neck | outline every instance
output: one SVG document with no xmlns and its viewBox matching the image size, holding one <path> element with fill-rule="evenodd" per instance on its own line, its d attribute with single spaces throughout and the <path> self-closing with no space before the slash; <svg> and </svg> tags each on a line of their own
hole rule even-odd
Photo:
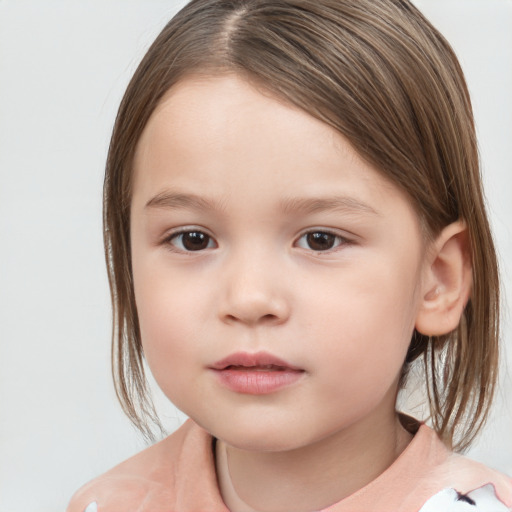
<svg viewBox="0 0 512 512">
<path fill-rule="evenodd" d="M 242 502 L 244 511 L 248 508 L 261 512 L 309 511 L 322 509 L 345 498 L 374 480 L 392 464 L 410 442 L 412 436 L 403 429 L 396 414 L 391 414 L 385 423 L 375 422 L 375 418 L 369 418 L 307 446 L 288 451 L 272 452 L 259 452 L 240 449 L 232 446 L 219 444 L 219 451 L 225 449 L 227 472 L 218 470 L 221 492 L 228 508 L 234 512 L 238 512 Z M 229 492 L 230 487 L 235 491 L 236 497 Z M 232 486 L 222 478 L 229 478 Z"/>
</svg>

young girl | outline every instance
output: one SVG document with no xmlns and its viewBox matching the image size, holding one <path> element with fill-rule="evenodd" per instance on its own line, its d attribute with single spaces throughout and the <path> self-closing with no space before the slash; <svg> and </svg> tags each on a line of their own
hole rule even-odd
<svg viewBox="0 0 512 512">
<path fill-rule="evenodd" d="M 105 243 L 115 315 L 114 364 L 118 395 L 131 421 L 148 434 L 147 418 L 157 421 L 146 391 L 144 359 L 162 390 L 190 419 L 175 433 L 89 483 L 72 498 L 68 512 L 260 511 L 423 512 L 512 510 L 512 479 L 454 453 L 468 447 L 486 419 L 496 382 L 499 296 L 496 258 L 483 202 L 471 105 L 461 69 L 449 45 L 412 4 L 405 0 L 192 0 L 162 31 L 137 69 L 121 104 L 107 162 L 104 198 Z M 423 365 L 432 427 L 396 411 L 397 393 L 405 387 L 411 367 Z"/>
</svg>

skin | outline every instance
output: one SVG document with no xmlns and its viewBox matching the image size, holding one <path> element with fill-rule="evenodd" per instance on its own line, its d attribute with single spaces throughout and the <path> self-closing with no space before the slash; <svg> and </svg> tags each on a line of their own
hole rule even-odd
<svg viewBox="0 0 512 512">
<path fill-rule="evenodd" d="M 413 330 L 424 314 L 426 296 L 439 302 L 439 288 L 433 293 L 432 257 L 425 244 L 417 216 L 406 195 L 362 159 L 339 133 L 304 112 L 282 102 L 233 74 L 209 77 L 187 77 L 169 91 L 154 112 L 138 144 L 134 165 L 131 229 L 134 286 L 145 356 L 158 384 L 173 403 L 226 445 L 232 482 L 239 497 L 255 510 L 314 510 L 330 505 L 361 488 L 389 467 L 412 438 L 400 425 L 395 410 L 397 383 Z M 209 366 L 236 351 L 257 352 L 264 350 L 303 370 L 297 383 L 263 396 L 238 393 L 224 387 Z M 190 251 L 190 235 L 179 235 L 183 231 L 204 233 L 205 248 Z M 321 233 L 329 248 L 317 250 L 305 233 Z"/>
</svg>

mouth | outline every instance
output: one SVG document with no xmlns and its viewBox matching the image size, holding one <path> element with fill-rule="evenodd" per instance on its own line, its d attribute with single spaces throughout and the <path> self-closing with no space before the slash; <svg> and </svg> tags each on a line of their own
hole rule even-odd
<svg viewBox="0 0 512 512">
<path fill-rule="evenodd" d="M 235 369 L 239 370 L 256 369 L 263 371 L 282 371 L 286 370 L 301 371 L 301 369 L 273 355 L 266 352 L 251 353 L 239 352 L 230 355 L 227 357 L 213 364 L 211 368 L 216 370 Z"/>
<path fill-rule="evenodd" d="M 235 392 L 245 394 L 260 395 L 272 393 L 289 386 L 300 380 L 306 371 L 266 352 L 252 353 L 239 352 L 231 355 L 215 363 L 210 367 L 216 374 L 222 385 Z"/>
<path fill-rule="evenodd" d="M 222 369 L 225 370 L 248 371 L 263 371 L 261 372 L 285 371 L 290 369 L 285 366 L 267 365 L 246 366 L 239 365 L 229 365 Z"/>
</svg>

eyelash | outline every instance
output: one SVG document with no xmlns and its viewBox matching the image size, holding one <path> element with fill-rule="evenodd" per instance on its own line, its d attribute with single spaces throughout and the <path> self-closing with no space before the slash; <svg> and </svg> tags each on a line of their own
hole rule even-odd
<svg viewBox="0 0 512 512">
<path fill-rule="evenodd" d="M 169 250 L 186 254 L 191 254 L 195 252 L 201 252 L 207 249 L 216 248 L 217 244 L 209 234 L 199 229 L 192 229 L 188 228 L 173 233 L 165 238 L 162 243 L 168 246 Z M 310 250 L 319 254 L 332 252 L 337 250 L 339 247 L 352 243 L 347 238 L 328 230 L 314 229 L 303 233 L 296 241 L 294 245 L 306 250 Z M 321 235 L 316 237 L 318 242 L 322 244 L 322 237 L 325 242 L 326 237 L 330 237 L 328 241 L 332 241 L 335 245 L 324 250 L 318 250 L 305 246 L 298 245 L 301 240 L 313 235 Z M 207 243 L 206 247 L 195 249 L 187 249 L 183 243 L 183 236 L 189 234 L 195 234 L 207 239 Z M 181 247 L 178 247 L 172 242 L 181 237 Z M 309 243 L 313 242 L 309 239 Z"/>
</svg>

